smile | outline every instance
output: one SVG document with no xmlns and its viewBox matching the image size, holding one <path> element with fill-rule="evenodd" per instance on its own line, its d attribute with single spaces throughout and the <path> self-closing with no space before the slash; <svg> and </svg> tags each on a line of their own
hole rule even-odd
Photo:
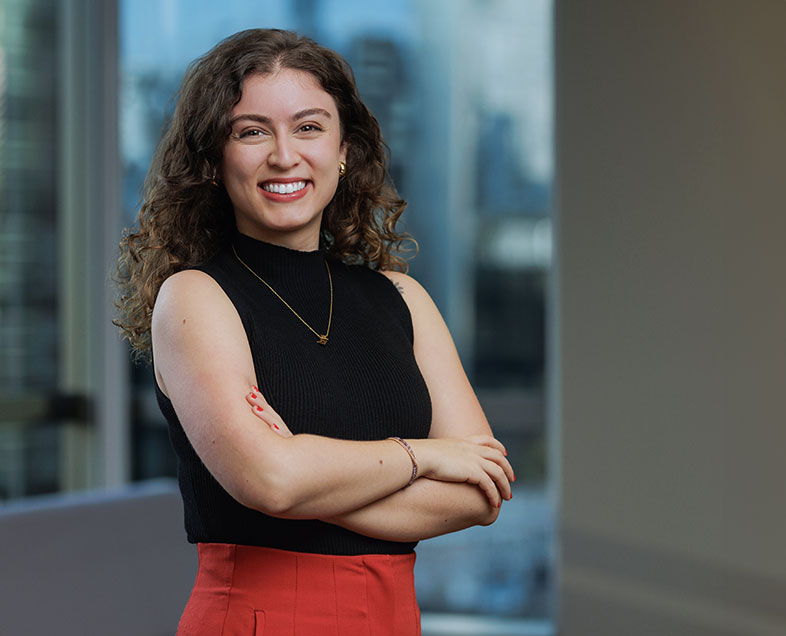
<svg viewBox="0 0 786 636">
<path fill-rule="evenodd" d="M 306 186 L 306 181 L 295 181 L 297 182 L 286 183 L 268 182 L 261 184 L 262 189 L 270 193 L 283 194 L 291 194 L 303 190 Z"/>
</svg>

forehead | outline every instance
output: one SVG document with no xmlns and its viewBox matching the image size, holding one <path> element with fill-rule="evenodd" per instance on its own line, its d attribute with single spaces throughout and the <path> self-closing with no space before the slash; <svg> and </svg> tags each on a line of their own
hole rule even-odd
<svg viewBox="0 0 786 636">
<path fill-rule="evenodd" d="M 312 108 L 322 108 L 331 113 L 334 117 L 338 117 L 337 107 L 332 96 L 325 91 L 314 76 L 307 72 L 284 68 L 272 74 L 248 76 L 243 82 L 241 89 L 241 99 L 234 107 L 231 114 L 233 117 L 242 114 L 259 114 L 274 119 L 278 117 L 287 118 L 299 111 Z"/>
</svg>

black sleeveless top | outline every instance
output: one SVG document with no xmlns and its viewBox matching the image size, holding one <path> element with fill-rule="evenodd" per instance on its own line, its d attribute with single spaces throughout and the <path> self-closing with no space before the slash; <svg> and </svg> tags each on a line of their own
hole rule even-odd
<svg viewBox="0 0 786 636">
<path fill-rule="evenodd" d="M 406 302 L 387 277 L 364 266 L 349 266 L 331 259 L 329 263 L 334 293 L 334 306 L 328 344 L 320 346 L 315 335 L 259 280 L 239 262 L 229 246 L 200 269 L 215 279 L 237 309 L 248 337 L 259 389 L 294 434 L 305 433 L 350 440 L 379 440 L 391 436 L 427 438 L 431 420 L 431 400 L 413 354 L 413 326 Z M 168 398 L 155 386 L 159 405 L 169 424 L 170 439 L 178 458 L 178 479 L 184 503 L 186 529 L 189 542 L 235 543 L 314 553 L 341 555 L 409 553 L 417 545 L 373 539 L 318 520 L 283 520 L 243 507 L 222 488 L 201 462 L 187 438 Z M 329 313 L 330 289 L 323 251 L 301 252 L 265 243 L 236 232 L 232 241 L 240 258 L 263 279 L 316 331 L 324 334 Z"/>
</svg>

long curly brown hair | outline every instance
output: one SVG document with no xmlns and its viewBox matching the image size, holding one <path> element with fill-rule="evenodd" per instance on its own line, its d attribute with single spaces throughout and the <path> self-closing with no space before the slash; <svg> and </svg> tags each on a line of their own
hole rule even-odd
<svg viewBox="0 0 786 636">
<path fill-rule="evenodd" d="M 240 99 L 244 78 L 256 74 L 271 74 L 283 68 L 309 72 L 334 99 L 338 110 L 343 140 L 347 147 L 347 171 L 322 216 L 321 238 L 329 257 L 378 269 L 407 270 L 407 263 L 400 254 L 406 242 L 418 247 L 408 235 L 396 231 L 396 224 L 406 205 L 388 179 L 386 149 L 378 123 L 359 97 L 351 68 L 338 54 L 294 33 L 280 30 L 255 29 L 239 32 L 227 38 L 192 63 L 186 72 L 171 121 L 159 143 L 146 178 L 136 231 L 126 231 L 121 242 L 117 278 L 120 294 L 117 301 L 118 317 L 114 322 L 128 339 L 137 357 L 147 357 L 150 351 L 150 323 L 156 297 L 164 279 L 177 272 L 206 262 L 226 245 L 235 227 L 233 208 L 225 189 L 214 182 L 230 131 L 230 113 Z"/>
</svg>

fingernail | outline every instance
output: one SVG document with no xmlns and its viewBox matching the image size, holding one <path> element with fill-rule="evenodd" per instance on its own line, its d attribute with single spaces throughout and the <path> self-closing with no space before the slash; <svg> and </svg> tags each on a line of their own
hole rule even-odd
<svg viewBox="0 0 786 636">
<path fill-rule="evenodd" d="M 251 398 L 256 400 L 257 396 L 256 394 L 252 392 L 251 394 Z"/>
<path fill-rule="evenodd" d="M 279 426 L 275 424 L 273 424 L 274 428 L 277 430 L 279 430 Z"/>
<path fill-rule="evenodd" d="M 256 386 L 252 386 L 252 389 L 257 392 L 259 392 L 259 390 Z"/>
<path fill-rule="evenodd" d="M 257 405 L 256 407 L 255 407 L 257 411 L 262 411 L 263 409 L 262 407 Z"/>
<path fill-rule="evenodd" d="M 496 507 L 499 508 L 501 507 L 501 501 L 497 503 Z"/>
<path fill-rule="evenodd" d="M 507 458 L 508 454 L 507 450 L 506 449 L 504 452 L 504 454 Z"/>
</svg>

